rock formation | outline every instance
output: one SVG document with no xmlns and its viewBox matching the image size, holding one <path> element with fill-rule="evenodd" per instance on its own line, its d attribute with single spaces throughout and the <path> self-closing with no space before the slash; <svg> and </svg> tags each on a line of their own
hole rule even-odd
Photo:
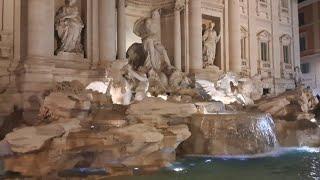
<svg viewBox="0 0 320 180">
<path fill-rule="evenodd" d="M 257 102 L 257 106 L 259 110 L 269 113 L 275 118 L 276 128 L 279 141 L 280 145 L 285 146 L 304 146 L 319 147 L 320 143 L 319 133 L 320 129 L 315 118 L 315 116 L 312 111 L 316 106 L 318 104 L 318 100 L 314 97 L 312 93 L 309 89 L 305 89 L 301 87 L 295 90 L 287 92 L 275 97 L 264 99 Z"/>
<path fill-rule="evenodd" d="M 182 121 L 197 112 L 195 105 L 187 104 L 168 103 L 160 98 L 147 98 L 140 102 L 128 107 L 109 104 L 109 106 L 102 109 L 99 107 L 95 108 L 92 104 L 90 99 L 82 98 L 87 96 L 93 92 L 79 88 L 76 82 L 68 83 L 64 82 L 58 84 L 45 99 L 40 114 L 42 119 L 38 126 L 24 127 L 19 128 L 6 135 L 4 139 L 0 144 L 1 150 L 0 154 L 7 157 L 4 161 L 4 166 L 6 171 L 18 172 L 25 176 L 39 177 L 41 176 L 46 177 L 63 170 L 78 167 L 105 167 L 112 175 L 131 173 L 135 167 L 144 168 L 148 168 L 152 167 L 157 168 L 162 167 L 175 160 L 175 150 L 179 144 L 189 138 L 191 134 L 187 125 Z M 81 113 L 80 119 L 78 114 L 83 111 L 87 113 Z M 77 87 L 70 88 L 71 84 Z"/>
</svg>

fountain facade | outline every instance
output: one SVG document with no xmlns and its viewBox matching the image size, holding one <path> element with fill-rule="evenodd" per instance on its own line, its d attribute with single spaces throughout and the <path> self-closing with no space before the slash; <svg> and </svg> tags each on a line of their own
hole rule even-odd
<svg viewBox="0 0 320 180">
<path fill-rule="evenodd" d="M 104 168 L 108 175 L 132 175 L 137 169 L 154 170 L 168 166 L 176 160 L 176 150 L 182 155 L 192 154 L 203 155 L 247 155 L 269 152 L 286 143 L 288 129 L 294 132 L 297 145 L 319 145 L 319 127 L 309 121 L 314 115 L 309 111 L 318 103 L 308 90 L 300 89 L 293 90 L 295 84 L 292 76 L 293 66 L 300 64 L 297 52 L 292 50 L 290 63 L 280 65 L 281 53 L 278 46 L 278 35 L 283 34 L 294 39 L 298 25 L 290 22 L 297 20 L 296 8 L 297 1 L 290 1 L 290 11 L 283 12 L 279 0 L 279 8 L 269 1 L 207 0 L 107 0 L 92 1 L 88 0 L 54 0 L 49 3 L 39 0 L 14 0 L 14 5 L 2 0 L 2 6 L 14 9 L 14 22 L 28 22 L 28 27 L 21 24 L 12 24 L 14 36 L 14 49 L 22 50 L 13 53 L 6 69 L 10 73 L 4 77 L 10 80 L 0 91 L 0 124 L 1 135 L 0 152 L 5 172 L 16 172 L 23 176 L 58 178 L 59 174 L 65 170 L 77 168 L 93 170 Z M 263 96 L 264 89 L 276 95 L 287 90 L 292 91 L 271 98 L 267 95 Z M 290 41 L 293 50 L 299 41 Z M 2 16 L 7 18 L 8 12 L 3 11 Z M 288 121 L 294 121 L 294 126 L 289 125 Z"/>
</svg>

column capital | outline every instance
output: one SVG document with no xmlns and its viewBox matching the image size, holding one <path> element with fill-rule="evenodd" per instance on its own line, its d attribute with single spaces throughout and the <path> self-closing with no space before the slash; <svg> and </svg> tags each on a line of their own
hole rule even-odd
<svg viewBox="0 0 320 180">
<path fill-rule="evenodd" d="M 127 0 L 117 0 L 116 4 L 116 8 L 119 8 L 119 6 L 124 4 L 125 9 L 128 5 L 128 4 Z"/>
</svg>

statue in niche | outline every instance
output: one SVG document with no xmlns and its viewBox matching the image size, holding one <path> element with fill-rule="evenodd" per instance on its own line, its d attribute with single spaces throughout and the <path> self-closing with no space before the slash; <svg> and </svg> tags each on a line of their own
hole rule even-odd
<svg viewBox="0 0 320 180">
<path fill-rule="evenodd" d="M 208 27 L 206 29 L 203 34 L 203 39 L 202 37 L 203 43 L 203 54 L 204 68 L 210 66 L 214 66 L 215 59 L 216 55 L 216 46 L 218 42 L 219 42 L 221 38 L 221 34 L 217 35 L 217 32 L 214 30 L 215 24 L 214 22 L 210 22 Z"/>
<path fill-rule="evenodd" d="M 56 51 L 56 55 L 61 55 L 70 53 L 78 55 L 83 56 L 84 53 L 82 44 L 81 43 L 81 34 L 84 27 L 84 25 L 81 18 L 80 13 L 78 9 L 75 5 L 77 1 L 78 0 L 65 0 L 65 5 L 60 8 L 56 14 L 55 19 L 55 28 L 57 32 L 58 40 L 58 47 Z"/>
<path fill-rule="evenodd" d="M 157 86 L 156 89 L 161 90 L 159 89 L 165 90 L 168 83 L 168 76 L 174 68 L 171 64 L 165 48 L 161 43 L 160 39 L 159 30 L 157 26 L 157 19 L 159 15 L 159 10 L 152 11 L 152 18 L 143 18 L 137 21 L 134 26 L 134 33 L 142 39 L 142 46 L 146 55 L 146 59 L 144 61 L 143 67 L 144 71 L 148 74 L 149 80 L 151 86 L 153 87 Z"/>
<path fill-rule="evenodd" d="M 159 22 L 159 9 L 151 12 L 151 17 L 146 18 L 142 18 L 137 21 L 134 26 L 134 33 L 142 39 L 142 44 L 135 43 L 128 49 L 127 53 L 127 57 L 130 63 L 136 72 L 146 73 L 149 84 L 148 92 L 155 96 L 166 93 L 170 92 L 177 91 L 188 86 L 190 82 L 187 76 L 172 66 L 165 47 L 161 43 L 160 37 Z"/>
</svg>

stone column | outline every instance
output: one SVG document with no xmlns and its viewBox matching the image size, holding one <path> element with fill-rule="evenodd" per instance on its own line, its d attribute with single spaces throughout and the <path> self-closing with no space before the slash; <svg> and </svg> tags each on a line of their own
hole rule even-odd
<svg viewBox="0 0 320 180">
<path fill-rule="evenodd" d="M 126 4 L 125 0 L 118 0 L 117 9 L 117 58 L 120 59 L 125 59 L 126 57 L 126 21 L 125 2 Z"/>
<path fill-rule="evenodd" d="M 174 64 L 177 69 L 181 70 L 181 23 L 180 10 L 179 8 L 175 8 L 174 11 Z"/>
<path fill-rule="evenodd" d="M 256 8 L 256 1 L 248 1 L 249 11 L 248 9 L 249 23 L 248 31 L 250 35 L 249 38 L 248 36 L 250 42 L 248 46 L 249 48 L 249 52 L 250 70 L 251 76 L 257 75 L 258 73 L 258 61 L 256 60 L 260 59 L 257 57 L 259 56 L 258 52 L 258 48 L 257 43 L 258 45 L 257 36 L 257 31 Z"/>
<path fill-rule="evenodd" d="M 104 66 L 106 63 L 111 61 L 116 60 L 116 1 L 114 0 L 99 0 L 99 31 L 100 61 L 100 65 Z"/>
<path fill-rule="evenodd" d="M 230 71 L 237 73 L 241 73 L 241 46 L 240 41 L 241 41 L 240 20 L 240 9 L 239 0 L 229 0 L 228 3 L 229 29 L 229 61 Z"/>
<path fill-rule="evenodd" d="M 315 5 L 313 7 L 312 5 L 313 13 L 313 17 L 312 21 L 317 23 L 314 23 L 313 26 L 313 32 L 317 32 L 319 33 L 314 33 L 314 39 L 317 39 L 314 42 L 314 46 L 316 51 L 319 51 L 320 47 L 319 37 L 320 27 L 318 22 L 319 20 L 319 6 Z"/>
<path fill-rule="evenodd" d="M 27 21 L 28 26 L 27 27 L 27 35 L 28 39 L 27 46 L 27 56 L 30 57 L 34 56 L 39 57 L 46 57 L 54 55 L 54 1 L 34 0 L 28 0 L 28 5 L 27 3 L 28 8 Z"/>
<path fill-rule="evenodd" d="M 26 124 L 32 124 L 37 123 L 37 116 L 43 99 L 42 95 L 43 91 L 47 90 L 53 86 L 53 81 L 54 77 L 53 72 L 55 66 L 52 60 L 54 53 L 54 1 L 34 0 L 27 0 L 27 11 L 26 16 L 27 26 L 25 32 L 27 37 L 26 50 L 26 56 L 23 62 L 23 66 L 17 70 L 18 75 L 19 89 L 22 95 L 22 98 L 23 120 Z"/>
<path fill-rule="evenodd" d="M 292 0 L 291 3 L 292 11 L 292 15 L 293 39 L 292 38 L 293 46 L 293 58 L 294 66 L 299 66 L 300 68 L 300 50 L 299 33 L 299 26 L 298 9 L 298 0 Z"/>
<path fill-rule="evenodd" d="M 190 37 L 189 35 L 190 42 L 189 40 L 190 46 L 190 70 L 194 72 L 202 69 L 203 67 L 202 54 L 202 21 L 201 4 L 201 0 L 190 0 L 190 22 L 189 27 Z"/>
<path fill-rule="evenodd" d="M 184 20 L 184 58 L 185 72 L 188 73 L 189 73 L 190 68 L 189 61 L 189 0 L 186 0 L 185 3 Z"/>
<path fill-rule="evenodd" d="M 275 80 L 281 78 L 281 65 L 282 59 L 280 58 L 281 56 L 282 47 L 280 45 L 280 34 L 281 32 L 279 27 L 280 21 L 279 16 L 280 4 L 280 0 L 276 1 L 277 0 L 273 0 L 271 3 L 272 11 L 272 39 L 270 43 L 270 58 L 271 56 L 270 62 L 273 69 L 273 78 L 275 78 Z"/>
</svg>

